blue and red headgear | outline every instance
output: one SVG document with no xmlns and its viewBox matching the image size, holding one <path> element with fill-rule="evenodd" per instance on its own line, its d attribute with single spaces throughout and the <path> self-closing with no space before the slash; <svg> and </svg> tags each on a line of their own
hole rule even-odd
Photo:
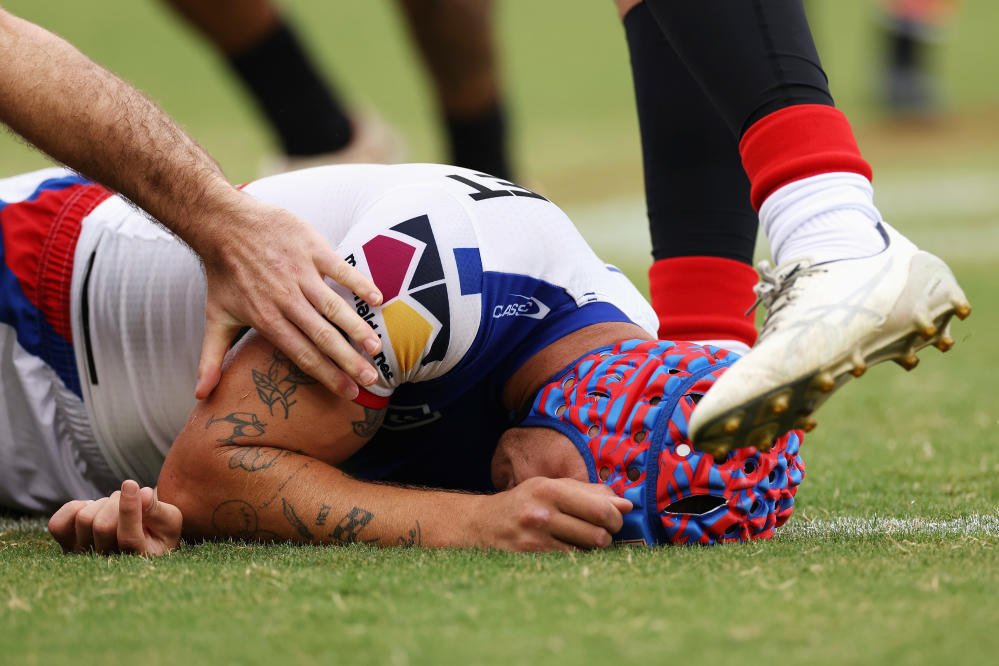
<svg viewBox="0 0 999 666">
<path fill-rule="evenodd" d="M 585 460 L 591 482 L 607 485 L 618 495 L 632 501 L 635 508 L 624 517 L 624 526 L 614 538 L 616 543 L 677 544 L 704 544 L 767 538 L 791 516 L 796 489 L 804 476 L 804 464 L 799 454 L 802 433 L 794 430 L 777 440 L 767 452 L 751 447 L 733 450 L 724 461 L 717 464 L 711 455 L 695 449 L 688 437 L 688 419 L 698 400 L 739 356 L 719 348 L 682 342 L 630 340 L 592 351 L 553 378 L 541 389 L 521 426 L 551 427 L 568 436 Z"/>
</svg>

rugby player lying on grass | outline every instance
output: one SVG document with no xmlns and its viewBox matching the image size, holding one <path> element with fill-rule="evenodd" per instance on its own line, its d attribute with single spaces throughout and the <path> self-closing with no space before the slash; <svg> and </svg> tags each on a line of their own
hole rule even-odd
<svg viewBox="0 0 999 666">
<path fill-rule="evenodd" d="M 801 470 L 798 435 L 732 453 L 719 465 L 684 440 L 687 415 L 710 384 L 736 357 L 721 349 L 653 341 L 655 315 L 629 281 L 597 259 L 559 208 L 532 192 L 473 172 L 443 166 L 411 165 L 392 167 L 331 167 L 265 179 L 246 189 L 307 219 L 382 290 L 386 303 L 375 309 L 349 293 L 343 293 L 382 339 L 384 352 L 373 358 L 380 381 L 352 402 L 336 398 L 251 332 L 232 350 L 221 384 L 207 401 L 193 405 L 186 388 L 196 368 L 204 285 L 195 260 L 173 239 L 114 197 L 81 220 L 50 197 L 43 197 L 53 214 L 32 210 L 32 197 L 16 205 L 26 221 L 7 261 L 30 269 L 45 319 L 27 307 L 6 329 L 2 426 L 7 430 L 2 504 L 25 510 L 45 510 L 73 497 L 97 497 L 132 477 L 150 485 L 158 479 L 161 499 L 184 512 L 184 535 L 312 542 L 490 546 L 517 549 L 596 547 L 618 541 L 707 542 L 768 536 L 789 514 Z M 52 531 L 68 550 L 116 548 L 117 497 L 85 506 L 73 502 L 53 517 Z M 37 191 L 44 172 L 0 183 L 0 193 Z M 19 347 L 33 335 L 43 340 L 35 355 Z M 67 260 L 61 265 L 50 256 L 54 245 Z M 128 483 L 128 507 L 134 508 L 135 487 Z M 411 485 L 462 491 L 470 494 L 418 489 Z"/>
</svg>

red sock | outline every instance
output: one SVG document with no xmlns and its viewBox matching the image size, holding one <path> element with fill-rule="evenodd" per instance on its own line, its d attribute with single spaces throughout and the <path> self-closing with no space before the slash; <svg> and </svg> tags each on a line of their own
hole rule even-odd
<svg viewBox="0 0 999 666">
<path fill-rule="evenodd" d="M 758 280 L 756 272 L 751 266 L 731 259 L 706 256 L 670 258 L 656 261 L 649 270 L 651 303 L 659 318 L 658 338 L 670 340 L 738 340 L 751 347 L 757 336 L 753 314 L 745 314 L 756 300 L 752 289 Z"/>
<path fill-rule="evenodd" d="M 752 125 L 741 138 L 740 147 L 743 165 L 751 183 L 751 197 L 753 206 L 758 210 L 768 195 L 785 184 L 819 174 L 837 172 L 853 172 L 872 179 L 872 169 L 861 155 L 848 120 L 842 112 L 830 106 L 809 104 L 788 107 L 769 114 Z"/>
</svg>

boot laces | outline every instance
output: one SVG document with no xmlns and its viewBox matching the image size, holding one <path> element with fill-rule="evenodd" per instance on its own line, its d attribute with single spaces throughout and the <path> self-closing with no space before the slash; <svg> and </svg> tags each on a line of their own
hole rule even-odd
<svg viewBox="0 0 999 666">
<path fill-rule="evenodd" d="M 765 260 L 758 263 L 757 268 L 760 275 L 760 280 L 754 288 L 757 299 L 746 314 L 752 313 L 761 303 L 767 310 L 767 315 L 758 339 L 761 339 L 776 329 L 780 311 L 793 302 L 796 297 L 797 288 L 802 278 L 823 270 L 819 266 L 811 265 L 806 261 L 799 262 L 790 267 L 773 267 L 769 261 Z"/>
</svg>

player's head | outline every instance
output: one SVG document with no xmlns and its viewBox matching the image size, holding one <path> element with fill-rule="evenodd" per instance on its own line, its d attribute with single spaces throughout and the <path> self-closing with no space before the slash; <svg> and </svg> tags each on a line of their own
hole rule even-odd
<svg viewBox="0 0 999 666">
<path fill-rule="evenodd" d="M 804 464 L 798 452 L 802 435 L 796 431 L 783 436 L 766 453 L 754 447 L 735 450 L 721 463 L 694 448 L 687 435 L 688 418 L 700 398 L 738 356 L 716 347 L 703 347 L 690 343 L 632 340 L 592 351 L 550 380 L 538 393 L 527 417 L 518 425 L 528 428 L 550 428 L 565 436 L 580 454 L 566 464 L 573 469 L 548 470 L 555 475 L 582 476 L 581 458 L 589 481 L 606 485 L 634 504 L 615 540 L 619 542 L 672 543 L 710 543 L 766 538 L 792 514 L 795 491 L 804 474 Z"/>
</svg>

